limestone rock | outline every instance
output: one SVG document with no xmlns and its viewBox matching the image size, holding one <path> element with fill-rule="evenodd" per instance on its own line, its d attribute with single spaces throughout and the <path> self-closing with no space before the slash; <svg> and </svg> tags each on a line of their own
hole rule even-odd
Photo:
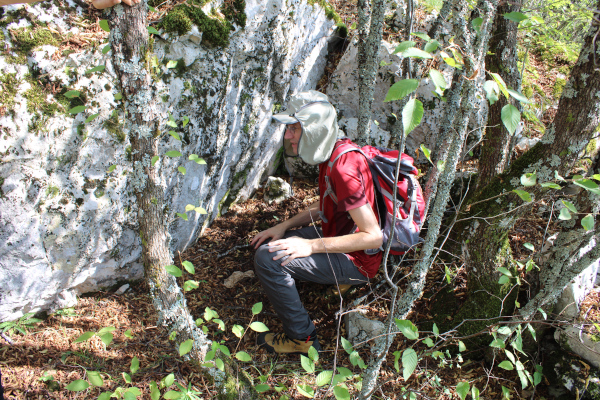
<svg viewBox="0 0 600 400">
<path fill-rule="evenodd" d="M 360 311 L 346 313 L 345 322 L 348 335 L 348 339 L 354 346 L 371 339 L 376 338 L 371 343 L 371 345 L 380 346 L 383 341 L 383 337 L 375 338 L 384 334 L 385 330 L 384 324 L 380 321 L 372 320 L 364 316 Z"/>
<path fill-rule="evenodd" d="M 292 190 L 290 184 L 281 178 L 275 177 L 270 176 L 267 181 L 265 185 L 264 195 L 264 199 L 268 204 L 277 203 L 277 204 L 287 199 L 292 196 Z"/>
<path fill-rule="evenodd" d="M 9 64 L 5 55 L 0 55 L 0 76 L 10 75 L 16 80 L 14 101 L 10 111 L 0 115 L 0 186 L 0 321 L 13 320 L 26 313 L 72 306 L 79 294 L 114 285 L 117 281 L 138 279 L 143 276 L 138 223 L 139 213 L 127 179 L 132 173 L 127 126 L 115 95 L 119 92 L 109 54 L 102 54 L 101 47 L 56 58 L 57 47 L 43 46 L 34 51 L 24 65 Z M 275 0 L 267 2 L 246 0 L 246 28 L 237 27 L 231 34 L 229 47 L 211 48 L 200 45 L 201 33 L 197 29 L 182 37 L 156 38 L 154 48 L 158 62 L 153 71 L 158 77 L 160 131 L 164 133 L 159 144 L 160 159 L 156 164 L 166 195 L 166 208 L 171 216 L 184 211 L 187 204 L 206 208 L 207 216 L 188 211 L 188 221 L 175 217 L 169 227 L 172 251 L 183 250 L 194 242 L 208 224 L 220 213 L 225 213 L 232 202 L 252 194 L 265 175 L 272 172 L 283 128 L 271 122 L 272 109 L 286 103 L 290 95 L 315 87 L 324 70 L 328 41 L 335 25 L 319 6 L 296 0 Z M 24 79 L 34 71 L 49 84 L 80 91 L 87 99 L 85 112 L 72 115 L 60 103 L 56 113 L 28 112 L 28 90 L 36 90 L 35 83 Z M 66 15 L 54 5 L 36 4 L 27 5 L 24 12 L 40 16 L 50 14 L 57 32 L 75 32 Z M 7 27 L 1 27 L 9 53 L 14 49 Z M 174 158 L 163 156 L 169 150 L 178 150 L 183 156 Z M 204 159 L 207 164 L 199 164 L 188 158 L 192 153 Z M 97 65 L 106 65 L 104 72 L 85 73 Z M 9 28 L 30 25 L 23 17 Z M 178 68 L 166 68 L 169 60 L 178 62 Z M 166 127 L 170 115 L 178 128 Z M 25 6 L 5 6 L 8 13 Z M 175 129 L 181 140 L 165 134 Z M 214 0 L 207 7 L 219 7 L 222 1 Z M 47 103 L 58 104 L 52 96 L 48 96 Z M 96 114 L 96 118 L 86 123 L 87 118 Z"/>
</svg>

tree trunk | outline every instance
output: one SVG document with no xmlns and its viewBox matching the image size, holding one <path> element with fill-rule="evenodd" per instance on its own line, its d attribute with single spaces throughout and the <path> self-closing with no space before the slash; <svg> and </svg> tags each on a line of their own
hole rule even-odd
<svg viewBox="0 0 600 400">
<path fill-rule="evenodd" d="M 517 23 L 505 18 L 504 14 L 511 12 L 520 12 L 522 0 L 518 0 L 500 5 L 494 22 L 493 35 L 490 40 L 490 47 L 489 52 L 485 59 L 487 71 L 499 74 L 507 85 L 516 90 L 520 89 L 521 79 L 517 64 Z M 502 95 L 494 104 L 489 106 L 488 119 L 481 154 L 479 158 L 479 174 L 477 183 L 478 187 L 484 187 L 496 175 L 503 172 L 510 160 L 510 151 L 511 135 L 504 126 L 501 119 L 501 109 L 508 104 L 518 105 L 515 99 L 508 100 Z"/>
<path fill-rule="evenodd" d="M 164 190 L 157 170 L 158 164 L 153 165 L 152 158 L 158 155 L 158 141 L 161 129 L 156 99 L 160 98 L 155 89 L 151 75 L 149 62 L 152 55 L 152 48 L 147 29 L 147 2 L 143 2 L 131 7 L 118 4 L 108 11 L 113 64 L 117 75 L 124 101 L 132 152 L 133 166 L 128 185 L 135 191 L 138 209 L 138 220 L 143 251 L 142 255 L 145 273 L 153 303 L 158 315 L 159 323 L 166 327 L 170 333 L 176 333 L 176 343 L 182 343 L 187 340 L 193 340 L 193 348 L 186 356 L 199 363 L 203 361 L 212 343 L 203 332 L 196 327 L 194 320 L 187 307 L 184 295 L 177 283 L 175 277 L 166 271 L 165 266 L 173 264 L 169 243 L 165 206 Z M 214 380 L 215 386 L 221 390 L 221 396 L 241 398 L 253 397 L 245 384 L 240 385 L 240 379 L 236 378 L 235 364 L 225 359 L 225 373 L 213 367 L 207 370 Z"/>
<path fill-rule="evenodd" d="M 359 105 L 356 143 L 362 146 L 370 142 L 371 109 L 376 78 L 376 74 L 379 66 L 377 59 L 382 38 L 385 7 L 385 0 L 373 0 L 370 16 L 370 24 L 368 34 L 364 44 L 359 42 Z"/>
<path fill-rule="evenodd" d="M 458 33 L 458 41 L 462 43 L 465 54 L 465 70 L 458 74 L 457 81 L 466 81 L 461 85 L 452 86 L 454 91 L 458 89 L 459 93 L 451 93 L 449 97 L 466 99 L 458 110 L 454 109 L 454 116 L 452 124 L 445 127 L 445 134 L 449 141 L 449 146 L 437 184 L 439 188 L 436 195 L 433 210 L 429 218 L 427 234 L 421 253 L 421 258 L 413 270 L 405 292 L 398 299 L 397 303 L 392 306 L 388 324 L 396 318 L 404 320 L 412 309 L 414 302 L 422 296 L 425 284 L 425 279 L 431 265 L 436 244 L 441 226 L 442 218 L 448 202 L 450 190 L 455 174 L 457 164 L 467 135 L 469 118 L 473 108 L 475 92 L 475 80 L 464 79 L 483 67 L 483 56 L 486 52 L 491 24 L 494 18 L 497 5 L 497 1 L 481 1 L 479 7 L 482 11 L 483 22 L 481 28 L 481 33 L 476 41 L 472 42 L 473 35 L 465 27 L 464 21 L 468 19 L 468 6 L 465 0 L 456 0 L 453 9 L 453 21 Z M 392 340 L 388 339 L 385 346 L 372 349 L 373 355 L 364 374 L 362 388 L 359 399 L 369 399 L 375 391 L 378 374 L 382 364 L 388 352 Z"/>
<path fill-rule="evenodd" d="M 514 303 L 505 301 L 503 310 L 499 299 L 506 295 L 502 286 L 498 284 L 499 276 L 498 267 L 512 268 L 512 258 L 508 244 L 508 233 L 518 218 L 531 211 L 531 203 L 525 203 L 513 194 L 497 196 L 521 187 L 520 178 L 524 173 L 537 173 L 538 182 L 547 182 L 555 179 L 555 171 L 561 175 L 567 175 L 593 136 L 600 121 L 600 99 L 597 95 L 600 89 L 600 72 L 595 70 L 593 53 L 594 49 L 594 36 L 599 26 L 592 21 L 592 27 L 588 33 L 577 62 L 560 100 L 557 115 L 540 142 L 511 165 L 507 172 L 497 176 L 475 194 L 461 217 L 465 222 L 455 230 L 459 233 L 459 242 L 464 243 L 469 289 L 467 300 L 456 316 L 457 319 L 484 319 L 513 311 Z M 461 334 L 471 334 L 485 327 L 486 322 L 463 324 L 460 329 Z M 538 185 L 528 189 L 534 199 L 538 199 L 547 191 Z M 548 266 L 541 265 L 542 273 Z"/>
</svg>

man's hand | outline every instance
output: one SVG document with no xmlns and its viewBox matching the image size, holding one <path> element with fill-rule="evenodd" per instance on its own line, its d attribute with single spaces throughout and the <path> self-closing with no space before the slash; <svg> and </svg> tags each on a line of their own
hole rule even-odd
<svg viewBox="0 0 600 400">
<path fill-rule="evenodd" d="M 94 0 L 93 2 L 92 0 L 92 5 L 97 9 L 103 9 L 111 7 L 122 2 L 130 6 L 140 3 L 141 0 Z"/>
<path fill-rule="evenodd" d="M 264 231 L 258 233 L 252 240 L 250 244 L 256 249 L 267 239 L 274 240 L 281 239 L 284 235 L 286 231 L 285 227 L 280 224 L 275 226 Z"/>
<path fill-rule="evenodd" d="M 287 256 L 281 264 L 283 267 L 296 258 L 307 257 L 313 254 L 312 249 L 311 241 L 300 237 L 290 237 L 284 239 L 272 241 L 268 243 L 269 251 L 272 252 L 281 251 L 278 255 L 273 258 L 273 260 L 277 260 Z"/>
</svg>

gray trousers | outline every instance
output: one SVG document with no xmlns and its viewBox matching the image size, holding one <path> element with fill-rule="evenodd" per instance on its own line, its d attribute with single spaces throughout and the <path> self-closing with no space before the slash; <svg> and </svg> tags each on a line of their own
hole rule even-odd
<svg viewBox="0 0 600 400">
<path fill-rule="evenodd" d="M 357 285 L 367 283 L 369 279 L 364 276 L 345 254 L 324 253 L 314 254 L 308 257 L 297 258 L 285 266 L 280 265 L 286 259 L 272 260 L 279 252 L 269 252 L 268 245 L 264 244 L 256 251 L 254 261 L 256 273 L 272 305 L 282 322 L 284 331 L 288 337 L 295 339 L 304 339 L 315 330 L 315 326 L 301 302 L 295 283 L 298 280 L 332 285 L 339 284 L 346 284 Z M 321 229 L 312 226 L 286 232 L 285 237 L 297 236 L 308 239 L 315 239 L 322 236 Z"/>
</svg>

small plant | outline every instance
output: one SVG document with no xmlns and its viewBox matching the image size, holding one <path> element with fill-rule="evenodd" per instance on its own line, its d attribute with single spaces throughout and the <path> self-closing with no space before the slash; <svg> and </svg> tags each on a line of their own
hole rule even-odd
<svg viewBox="0 0 600 400">
<path fill-rule="evenodd" d="M 7 321 L 0 324 L 0 331 L 9 335 L 15 332 L 25 335 L 28 331 L 28 330 L 33 328 L 35 324 L 41 322 L 42 320 L 37 318 L 33 318 L 34 313 L 27 313 L 17 320 L 13 321 Z"/>
</svg>

